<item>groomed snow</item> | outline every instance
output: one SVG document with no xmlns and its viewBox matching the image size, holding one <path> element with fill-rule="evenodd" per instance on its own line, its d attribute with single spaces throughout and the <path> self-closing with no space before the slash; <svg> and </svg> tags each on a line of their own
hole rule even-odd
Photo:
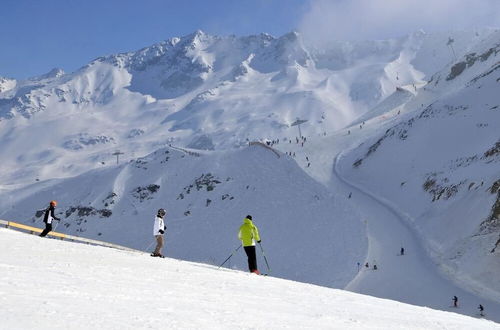
<svg viewBox="0 0 500 330">
<path fill-rule="evenodd" d="M 453 313 L 439 311 L 308 284 L 261 276 L 172 259 L 156 259 L 140 253 L 128 252 L 38 237 L 0 228 L 0 304 L 1 329 L 148 329 L 169 328 L 192 329 L 272 329 L 280 328 L 309 329 L 500 329 L 500 325 L 486 320 L 479 320 Z"/>
</svg>

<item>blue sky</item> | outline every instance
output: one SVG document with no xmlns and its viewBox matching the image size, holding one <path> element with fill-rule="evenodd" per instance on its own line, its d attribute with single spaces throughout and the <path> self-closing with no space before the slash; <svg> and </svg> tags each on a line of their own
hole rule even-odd
<svg viewBox="0 0 500 330">
<path fill-rule="evenodd" d="M 60 67 L 69 72 L 73 71 L 99 56 L 115 53 L 135 50 L 172 37 L 186 35 L 198 29 L 214 34 L 226 35 L 230 34 L 245 35 L 265 32 L 278 36 L 294 29 L 302 14 L 306 9 L 308 1 L 293 0 L 106 0 L 0 0 L 0 76 L 24 78 L 45 73 L 55 67 Z"/>
<path fill-rule="evenodd" d="M 97 57 L 116 53 L 136 50 L 175 36 L 183 36 L 200 29 L 210 34 L 225 35 L 247 35 L 267 32 L 277 37 L 293 30 L 299 30 L 306 38 L 320 42 L 332 39 L 380 39 L 398 36 L 420 29 L 427 31 L 469 29 L 500 26 L 500 0 L 0 0 L 0 76 L 21 79 L 45 73 L 56 67 L 72 72 Z"/>
</svg>

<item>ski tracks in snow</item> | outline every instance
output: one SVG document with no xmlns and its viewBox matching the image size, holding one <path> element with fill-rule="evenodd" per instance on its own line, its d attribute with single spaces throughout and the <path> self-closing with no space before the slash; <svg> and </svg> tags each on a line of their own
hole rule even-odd
<svg viewBox="0 0 500 330">
<path fill-rule="evenodd" d="M 410 217 L 390 202 L 376 195 L 357 184 L 349 181 L 339 173 L 338 162 L 342 157 L 342 151 L 335 157 L 333 169 L 333 178 L 340 185 L 346 186 L 346 191 L 353 191 L 352 202 L 356 203 L 366 225 L 368 240 L 368 249 L 366 260 L 361 264 L 360 271 L 345 288 L 350 291 L 391 299 L 442 310 L 455 311 L 450 305 L 451 299 L 455 294 L 459 297 L 461 309 L 456 312 L 476 317 L 477 307 L 481 302 L 490 312 L 487 318 L 500 322 L 500 304 L 477 296 L 459 287 L 439 272 L 439 266 L 433 262 L 419 240 L 410 224 Z M 401 247 L 405 248 L 405 256 L 399 255 Z M 378 270 L 372 269 L 376 263 Z M 367 261 L 370 267 L 364 267 Z"/>
</svg>

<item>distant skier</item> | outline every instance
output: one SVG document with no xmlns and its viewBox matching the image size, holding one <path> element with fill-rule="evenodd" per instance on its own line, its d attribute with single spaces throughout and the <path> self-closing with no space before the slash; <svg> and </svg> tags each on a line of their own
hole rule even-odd
<svg viewBox="0 0 500 330">
<path fill-rule="evenodd" d="M 369 264 L 370 263 L 366 262 L 365 267 L 368 268 L 369 268 Z"/>
<path fill-rule="evenodd" d="M 403 256 L 405 252 L 405 249 L 402 247 L 401 246 L 400 253 L 402 256 Z"/>
<path fill-rule="evenodd" d="M 350 192 L 348 196 L 349 200 L 352 196 L 352 192 Z"/>
<path fill-rule="evenodd" d="M 256 251 L 255 246 L 255 242 L 260 243 L 261 241 L 258 229 L 253 223 L 251 215 L 247 215 L 243 221 L 243 223 L 240 227 L 238 237 L 241 241 L 247 256 L 248 260 L 249 271 L 253 273 L 260 274 L 257 265 Z"/>
<path fill-rule="evenodd" d="M 373 270 L 377 270 L 378 269 L 377 265 L 374 265 L 373 268 Z"/>
<path fill-rule="evenodd" d="M 52 224 L 53 220 L 60 221 L 60 218 L 56 217 L 54 213 L 55 209 L 57 205 L 57 201 L 53 200 L 49 202 L 49 206 L 45 211 L 44 218 L 45 228 L 39 236 L 41 237 L 45 237 L 51 230 L 52 232 Z"/>
<path fill-rule="evenodd" d="M 453 307 L 457 308 L 458 306 L 458 297 L 456 296 L 454 296 L 452 300 L 453 300 Z"/>
<path fill-rule="evenodd" d="M 166 227 L 164 222 L 164 218 L 166 214 L 166 211 L 162 208 L 160 208 L 157 213 L 157 216 L 155 217 L 154 226 L 154 236 L 156 240 L 157 244 L 155 249 L 151 256 L 155 257 L 159 257 L 163 258 L 164 256 L 162 254 L 162 249 L 164 245 L 164 237 L 163 237 L 165 230 L 166 232 Z"/>
<path fill-rule="evenodd" d="M 480 312 L 480 316 L 484 316 L 484 308 L 481 303 L 480 305 L 479 303 L 479 307 L 478 308 Z"/>
</svg>

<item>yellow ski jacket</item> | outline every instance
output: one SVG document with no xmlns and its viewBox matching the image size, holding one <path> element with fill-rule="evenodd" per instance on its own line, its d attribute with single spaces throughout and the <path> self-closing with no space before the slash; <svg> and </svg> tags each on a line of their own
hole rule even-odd
<svg viewBox="0 0 500 330">
<path fill-rule="evenodd" d="M 248 246 L 255 246 L 255 241 L 260 241 L 260 238 L 258 229 L 249 218 L 245 218 L 242 225 L 241 224 L 238 236 L 238 237 L 242 242 L 243 247 Z"/>
</svg>

